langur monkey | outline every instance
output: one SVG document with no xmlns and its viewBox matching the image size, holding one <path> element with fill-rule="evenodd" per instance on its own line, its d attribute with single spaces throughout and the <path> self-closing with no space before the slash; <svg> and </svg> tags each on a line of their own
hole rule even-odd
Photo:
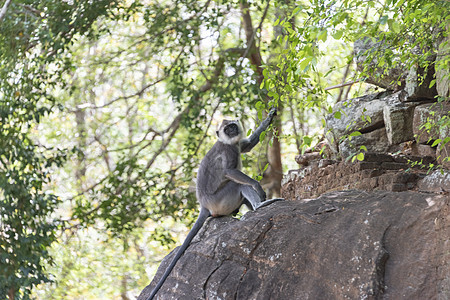
<svg viewBox="0 0 450 300">
<path fill-rule="evenodd" d="M 274 107 L 269 113 L 267 117 L 253 133 L 249 138 L 242 139 L 243 131 L 238 121 L 224 120 L 219 128 L 217 132 L 218 140 L 202 160 L 198 171 L 197 180 L 196 196 L 200 204 L 200 213 L 197 220 L 173 259 L 156 286 L 151 293 L 147 300 L 153 299 L 158 291 L 161 287 L 179 259 L 183 254 L 208 217 L 218 217 L 232 214 L 237 212 L 243 203 L 250 208 L 248 209 L 254 210 L 282 199 L 278 198 L 265 201 L 266 195 L 259 182 L 241 172 L 241 153 L 249 152 L 259 141 L 261 133 L 267 129 L 276 113 L 276 109 Z"/>
</svg>

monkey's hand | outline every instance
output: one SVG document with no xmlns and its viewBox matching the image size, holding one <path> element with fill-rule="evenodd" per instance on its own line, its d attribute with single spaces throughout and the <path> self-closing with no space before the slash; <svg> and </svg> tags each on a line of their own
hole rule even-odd
<svg viewBox="0 0 450 300">
<path fill-rule="evenodd" d="M 273 107 L 269 112 L 268 115 L 270 119 L 274 119 L 272 118 L 277 115 L 277 108 Z"/>
<path fill-rule="evenodd" d="M 241 153 L 249 152 L 260 140 L 261 133 L 266 130 L 270 125 L 273 119 L 277 112 L 277 108 L 272 108 L 269 112 L 267 118 L 261 122 L 260 126 L 257 128 L 249 138 L 243 139 L 240 142 L 240 147 Z"/>
</svg>

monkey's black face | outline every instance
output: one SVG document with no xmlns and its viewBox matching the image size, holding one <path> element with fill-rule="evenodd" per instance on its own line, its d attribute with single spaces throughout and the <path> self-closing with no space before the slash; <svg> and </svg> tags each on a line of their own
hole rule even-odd
<svg viewBox="0 0 450 300">
<path fill-rule="evenodd" d="M 238 125 L 234 123 L 230 123 L 232 124 L 228 124 L 224 129 L 224 133 L 229 137 L 232 138 L 240 134 Z"/>
</svg>

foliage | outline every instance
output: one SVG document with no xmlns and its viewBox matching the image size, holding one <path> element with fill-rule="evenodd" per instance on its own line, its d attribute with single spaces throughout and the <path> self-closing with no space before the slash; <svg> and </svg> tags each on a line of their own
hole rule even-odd
<svg viewBox="0 0 450 300">
<path fill-rule="evenodd" d="M 210 145 L 209 129 L 214 126 L 219 109 L 223 113 L 243 116 L 242 121 L 247 122 L 252 107 L 258 105 L 260 112 L 265 108 L 255 78 L 255 68 L 246 57 L 251 54 L 245 47 L 248 40 L 228 38 L 237 34 L 236 22 L 240 19 L 230 9 L 238 4 L 232 1 L 221 3 L 195 1 L 153 2 L 133 2 L 133 13 L 113 9 L 114 18 L 104 19 L 96 25 L 109 31 L 95 31 L 96 40 L 86 39 L 73 46 L 71 63 L 74 68 L 67 80 L 71 91 L 58 90 L 59 100 L 67 107 L 54 119 L 71 118 L 72 122 L 62 123 L 58 131 L 68 133 L 57 138 L 47 136 L 42 142 L 73 144 L 81 153 L 74 159 L 78 182 L 74 187 L 78 192 L 72 198 L 74 204 L 71 225 L 81 227 L 90 226 L 99 221 L 104 222 L 113 236 L 121 237 L 150 219 L 156 222 L 166 216 L 178 217 L 193 214 L 196 202 L 191 183 L 199 159 Z M 166 243 L 172 241 L 155 231 L 155 237 Z"/>
<path fill-rule="evenodd" d="M 65 153 L 56 149 L 49 149 L 36 144 L 29 136 L 43 117 L 50 113 L 56 104 L 55 99 L 49 94 L 49 90 L 61 84 L 61 74 L 68 69 L 63 53 L 72 42 L 75 34 L 87 34 L 93 22 L 100 14 L 104 14 L 110 1 L 97 1 L 93 4 L 89 1 L 78 1 L 74 3 L 47 1 L 15 1 L 9 7 L 0 24 L 0 112 L 0 250 L 0 295 L 6 295 L 11 299 L 28 299 L 32 288 L 37 284 L 48 281 L 43 265 L 51 261 L 47 250 L 55 238 L 55 231 L 58 224 L 54 217 L 54 210 L 58 207 L 60 199 L 44 187 L 49 183 L 52 166 L 60 167 L 65 159 Z"/>
<path fill-rule="evenodd" d="M 450 9 L 450 1 L 404 0 L 367 1 L 357 0 L 327 1 L 321 0 L 308 1 L 297 1 L 297 6 L 289 17 L 276 19 L 275 25 L 282 27 L 286 34 L 280 42 L 285 43 L 286 47 L 280 53 L 276 65 L 265 69 L 265 80 L 263 86 L 267 89 L 270 96 L 285 101 L 290 98 L 303 98 L 303 105 L 309 107 L 327 107 L 326 91 L 320 83 L 320 78 L 325 78 L 334 72 L 333 65 L 321 73 L 322 61 L 327 59 L 329 46 L 336 43 L 352 44 L 357 41 L 370 42 L 378 46 L 357 54 L 364 58 L 364 70 L 355 73 L 354 81 L 363 80 L 369 76 L 376 76 L 376 72 L 381 70 L 381 76 L 388 74 L 390 69 L 399 68 L 405 71 L 414 66 L 425 69 L 432 67 L 437 70 L 447 68 L 450 62 L 449 54 L 435 61 L 437 51 L 436 43 L 448 34 L 449 14 L 445 13 Z M 292 26 L 292 19 L 301 20 L 301 26 Z M 350 52 L 346 60 L 350 62 L 355 54 Z M 402 78 L 398 78 L 397 82 L 400 86 Z M 433 79 L 430 85 L 436 84 Z M 309 88 L 313 85 L 314 89 Z"/>
<path fill-rule="evenodd" d="M 52 275 L 53 283 L 38 287 L 34 295 L 38 299 L 115 299 L 124 298 L 133 299 L 151 279 L 156 267 L 156 263 L 150 263 L 156 258 L 164 257 L 165 252 L 156 252 L 150 251 L 151 240 L 149 234 L 142 230 L 136 230 L 124 239 L 112 239 L 105 233 L 93 228 L 72 232 L 68 230 L 60 237 L 57 244 L 55 243 L 51 251 L 55 263 L 48 268 Z"/>
<path fill-rule="evenodd" d="M 54 279 L 56 284 L 42 285 L 38 295 L 45 298 L 53 294 L 60 298 L 83 297 L 86 293 L 118 296 L 116 287 L 124 285 L 128 291 L 144 284 L 143 266 L 156 266 L 155 255 L 141 255 L 142 248 L 158 249 L 159 244 L 168 246 L 176 239 L 167 230 L 173 220 L 188 224 L 193 221 L 196 209 L 193 180 L 198 162 L 214 141 L 213 130 L 220 117 L 240 117 L 249 133 L 270 106 L 279 104 L 284 149 L 306 148 L 318 141 L 318 117 L 328 112 L 335 97 L 324 88 L 341 80 L 341 68 L 352 60 L 350 43 L 363 38 L 387 41 L 389 46 L 380 51 L 367 53 L 367 60 L 376 60 L 379 68 L 400 65 L 406 68 L 414 64 L 427 68 L 431 63 L 425 57 L 434 54 L 433 41 L 443 34 L 448 17 L 440 13 L 449 7 L 447 1 L 329 1 L 269 2 L 225 0 L 123 1 L 40 1 L 22 0 L 12 2 L 0 24 L 0 191 L 1 219 L 0 276 L 0 293 L 18 298 L 27 298 L 35 285 Z M 257 177 L 269 168 L 265 156 L 268 143 L 267 138 L 251 157 L 243 156 L 244 171 Z M 76 288 L 70 280 L 89 276 L 92 266 L 96 266 L 95 290 L 85 281 Z M 364 78 L 375 69 L 368 67 L 359 77 Z M 109 285 L 96 282 L 97 278 L 111 280 Z M 47 276 L 45 268 L 53 271 L 57 278 Z M 56 238 L 58 225 L 62 233 Z M 359 160 L 363 158 L 361 154 L 353 156 Z"/>
<path fill-rule="evenodd" d="M 238 115 L 248 128 L 253 127 L 257 105 L 261 115 L 267 105 L 257 83 L 259 66 L 252 64 L 249 57 L 255 53 L 247 47 L 249 40 L 240 33 L 239 25 L 241 14 L 239 2 L 183 1 L 165 2 L 135 1 L 128 7 L 113 7 L 108 15 L 94 22 L 89 35 L 80 37 L 70 47 L 66 62 L 70 67 L 61 77 L 65 84 L 64 88 L 57 86 L 49 91 L 65 109 L 54 112 L 42 121 L 37 140 L 48 147 L 64 146 L 77 149 L 65 165 L 54 172 L 57 182 L 52 184 L 54 189 L 65 196 L 64 206 L 65 227 L 74 230 L 94 228 L 106 236 L 111 243 L 124 239 L 141 227 L 149 228 L 152 239 L 166 246 L 175 240 L 162 222 L 168 218 L 192 223 L 197 206 L 192 181 L 198 162 L 215 138 L 211 134 L 211 127 L 216 127 L 219 111 L 229 117 Z M 264 19 L 263 9 L 269 8 L 268 3 L 251 7 L 253 16 Z M 253 36 L 261 45 L 259 51 L 264 54 L 267 48 L 261 43 L 260 28 Z M 255 169 L 254 160 L 246 158 L 243 163 L 244 167 Z M 155 264 L 154 259 L 146 258 L 144 265 Z M 264 155 L 267 142 L 258 150 Z M 137 279 L 130 277 L 127 282 L 132 285 Z M 57 274 L 65 273 L 52 267 Z M 64 263 L 57 254 L 58 263 Z M 68 283 L 59 281 L 59 285 L 63 286 Z M 47 288 L 55 290 L 60 286 Z M 80 264 L 71 267 L 81 268 Z"/>
</svg>

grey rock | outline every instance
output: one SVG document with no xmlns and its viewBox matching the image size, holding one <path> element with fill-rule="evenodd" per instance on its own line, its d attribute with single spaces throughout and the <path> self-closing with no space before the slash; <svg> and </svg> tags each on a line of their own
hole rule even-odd
<svg viewBox="0 0 450 300">
<path fill-rule="evenodd" d="M 358 71 L 366 73 L 369 70 L 370 75 L 365 80 L 365 82 L 390 90 L 395 90 L 399 88 L 398 81 L 402 87 L 405 80 L 406 69 L 403 65 L 399 64 L 395 67 L 389 67 L 389 69 L 377 67 L 378 61 L 376 58 L 366 62 L 368 55 L 373 52 L 380 53 L 386 50 L 389 46 L 380 41 L 376 42 L 369 38 L 366 38 L 355 41 L 354 46 L 355 60 Z"/>
<path fill-rule="evenodd" d="M 411 153 L 409 154 L 416 156 L 424 157 L 428 156 L 429 157 L 436 158 L 436 149 L 428 145 L 419 144 L 415 142 L 413 142 L 411 146 Z"/>
<path fill-rule="evenodd" d="M 425 192 L 439 193 L 442 192 L 450 192 L 450 171 L 446 171 L 436 170 L 422 179 L 418 183 L 418 187 L 420 191 Z"/>
<path fill-rule="evenodd" d="M 400 104 L 401 105 L 389 106 L 385 106 L 383 110 L 387 136 L 389 144 L 398 144 L 402 142 L 410 140 L 413 138 L 412 125 L 413 113 L 414 107 L 410 107 Z"/>
<path fill-rule="evenodd" d="M 362 133 L 369 133 L 385 127 L 386 120 L 389 127 L 387 131 L 393 141 L 397 139 L 402 139 L 406 137 L 412 139 L 412 130 L 411 128 L 413 116 L 413 107 L 419 105 L 419 102 L 407 103 L 403 102 L 404 95 L 403 91 L 392 93 L 385 92 L 356 98 L 336 104 L 333 109 L 333 113 L 326 116 L 326 125 L 325 129 L 327 141 L 331 146 L 335 145 L 332 151 L 339 152 L 338 146 L 345 135 L 349 134 L 355 131 L 359 131 Z M 340 112 L 341 118 L 336 120 L 335 116 L 335 112 Z M 401 137 L 403 129 L 408 131 L 405 137 Z M 397 128 L 400 124 L 403 128 Z"/>
<path fill-rule="evenodd" d="M 416 66 L 411 67 L 406 78 L 405 90 L 407 94 L 406 100 L 410 101 L 414 101 L 427 99 L 430 100 L 434 100 L 438 94 L 436 87 L 436 85 L 430 86 L 431 82 L 434 78 L 435 71 L 433 66 L 430 65 L 424 77 L 425 70 L 421 68 L 417 68 Z"/>
<path fill-rule="evenodd" d="M 298 201 L 281 201 L 253 212 L 248 212 L 240 221 L 229 217 L 211 219 L 186 251 L 157 295 L 157 299 L 332 299 L 450 299 L 450 283 L 448 279 L 450 272 L 450 245 L 447 240 L 450 233 L 449 196 L 406 192 L 366 192 L 353 190 L 326 194 L 317 199 L 306 202 Z M 173 256 L 174 251 L 163 260 L 152 283 L 144 289 L 138 299 L 145 299 Z"/>
<path fill-rule="evenodd" d="M 333 113 L 326 116 L 326 130 L 330 130 L 334 137 L 338 139 L 346 134 L 350 133 L 357 130 L 362 131 L 368 131 L 375 127 L 382 127 L 384 122 L 383 117 L 383 108 L 386 104 L 385 93 L 378 93 L 347 100 L 337 103 L 333 109 Z M 341 116 L 339 119 L 335 118 L 335 112 L 339 112 Z M 394 100 L 395 96 L 391 96 L 393 102 Z M 367 117 L 369 117 L 371 122 L 369 122 Z"/>
<path fill-rule="evenodd" d="M 426 143 L 430 140 L 435 140 L 440 137 L 448 136 L 448 132 L 440 132 L 446 128 L 438 126 L 438 120 L 444 116 L 449 114 L 450 110 L 450 102 L 443 102 L 439 103 L 424 104 L 417 106 L 414 111 L 413 126 L 413 132 L 415 136 L 417 141 L 422 144 Z M 423 128 L 423 125 L 427 122 L 431 124 L 436 124 L 428 128 Z"/>
<path fill-rule="evenodd" d="M 439 134 L 439 138 L 443 141 L 439 143 L 436 149 L 436 153 L 438 164 L 443 165 L 446 169 L 450 169 L 450 142 L 448 141 L 444 145 L 444 140 L 449 138 L 450 136 L 450 128 L 448 127 L 444 127 L 440 129 Z"/>
<path fill-rule="evenodd" d="M 406 141 L 413 140 L 414 136 L 412 125 L 414 116 L 414 108 L 420 103 L 392 103 L 392 104 L 384 106 L 383 111 L 384 121 L 388 140 L 391 145 L 395 144 L 399 144 Z"/>
<path fill-rule="evenodd" d="M 439 96 L 446 98 L 450 97 L 450 64 L 449 60 L 445 66 L 445 60 L 447 59 L 450 52 L 450 35 L 447 34 L 447 36 L 441 40 L 438 47 L 438 51 L 436 61 L 436 88 Z M 450 24 L 447 27 L 447 32 L 450 32 Z"/>
<path fill-rule="evenodd" d="M 391 148 L 389 144 L 388 139 L 385 128 L 382 128 L 354 137 L 350 139 L 343 139 L 339 146 L 339 152 L 344 159 L 360 151 L 360 147 L 364 145 L 367 149 L 368 152 L 389 152 L 390 148 Z"/>
</svg>

